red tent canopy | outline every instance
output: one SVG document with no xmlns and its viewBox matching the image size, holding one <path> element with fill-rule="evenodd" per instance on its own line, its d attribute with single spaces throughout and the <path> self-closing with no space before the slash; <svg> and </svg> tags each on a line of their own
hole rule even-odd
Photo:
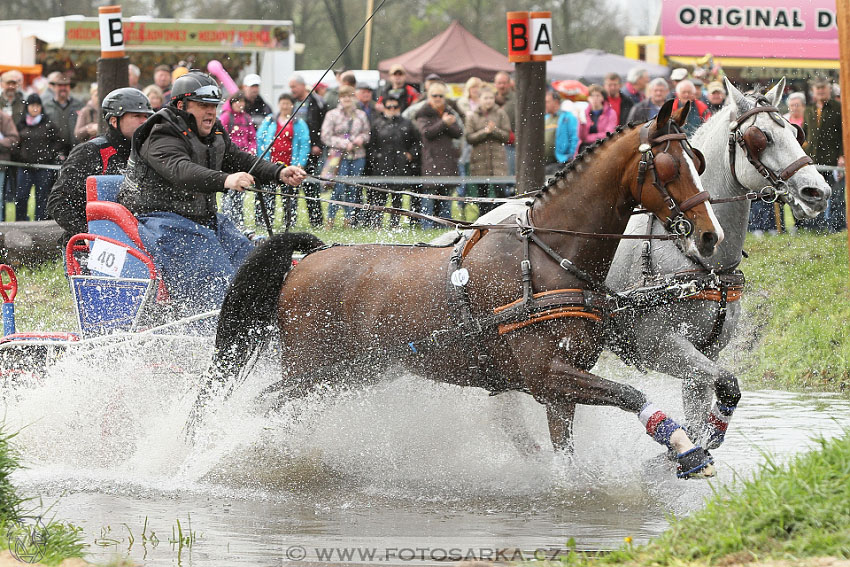
<svg viewBox="0 0 850 567">
<path fill-rule="evenodd" d="M 486 81 L 492 81 L 498 71 L 513 72 L 513 66 L 505 55 L 488 46 L 468 31 L 457 21 L 453 21 L 449 27 L 442 33 L 416 48 L 401 55 L 378 62 L 378 69 L 385 78 L 391 66 L 400 63 L 406 70 L 410 81 L 422 83 L 428 74 L 437 73 L 444 81 L 455 83 L 463 82 L 472 76 L 476 76 Z"/>
</svg>

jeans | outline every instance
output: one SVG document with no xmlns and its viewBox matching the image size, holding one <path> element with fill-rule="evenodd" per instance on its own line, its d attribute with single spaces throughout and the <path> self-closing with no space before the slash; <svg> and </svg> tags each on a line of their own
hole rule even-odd
<svg viewBox="0 0 850 567">
<path fill-rule="evenodd" d="M 224 214 L 217 214 L 212 227 L 200 224 L 180 215 L 167 212 L 156 212 L 139 216 L 139 235 L 146 249 L 153 259 L 164 280 L 169 293 L 184 316 L 218 309 L 222 304 L 228 285 L 239 267 L 254 246 Z"/>
<path fill-rule="evenodd" d="M 491 184 L 482 184 L 480 185 L 470 185 L 470 188 L 474 188 L 475 191 L 478 197 L 503 198 L 508 196 L 511 186 L 507 185 Z M 495 209 L 498 205 L 494 203 L 479 203 L 479 217 Z"/>
<path fill-rule="evenodd" d="M 360 188 L 342 183 L 335 183 L 333 190 L 331 200 L 350 202 L 353 203 L 361 203 L 361 197 Z M 337 176 L 356 176 L 361 175 L 365 167 L 365 157 L 352 160 L 346 159 L 341 159 Z M 341 207 L 333 203 L 328 204 L 327 217 L 330 222 L 336 215 L 337 209 Z M 350 221 L 354 216 L 355 208 L 342 206 L 344 213 L 344 218 Z"/>
<path fill-rule="evenodd" d="M 451 218 L 451 201 L 428 199 L 422 198 L 422 208 L 421 212 L 427 215 L 443 218 Z M 431 185 L 425 187 L 425 192 L 432 194 L 444 196 L 448 195 L 451 191 L 450 187 L 446 185 Z M 444 227 L 435 222 L 424 218 L 421 222 L 422 228 L 430 229 L 433 228 Z"/>
<path fill-rule="evenodd" d="M 55 171 L 50 169 L 20 168 L 18 170 L 15 198 L 15 221 L 27 220 L 28 203 L 31 187 L 35 185 L 36 204 L 34 221 L 47 220 L 48 216 L 46 209 L 47 200 L 55 178 Z"/>
</svg>

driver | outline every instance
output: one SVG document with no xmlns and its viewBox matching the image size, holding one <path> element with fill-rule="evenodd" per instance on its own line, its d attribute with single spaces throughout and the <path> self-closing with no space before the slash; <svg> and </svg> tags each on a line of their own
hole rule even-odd
<svg viewBox="0 0 850 567">
<path fill-rule="evenodd" d="M 64 243 L 74 235 L 87 232 L 86 203 L 86 178 L 91 175 L 108 175 L 123 174 L 129 157 L 132 137 L 136 129 L 154 113 L 147 97 L 138 89 L 126 87 L 111 91 L 101 102 L 102 114 L 107 125 L 106 133 L 76 146 L 62 165 L 57 179 L 48 198 L 47 207 L 50 214 L 64 231 Z"/>
<path fill-rule="evenodd" d="M 274 164 L 238 149 L 231 141 L 222 125 L 216 118 L 217 107 L 222 101 L 222 92 L 217 82 L 207 74 L 194 70 L 180 77 L 173 84 L 169 105 L 157 112 L 134 135 L 125 179 L 117 199 L 139 218 L 139 236 L 163 277 L 170 294 L 180 310 L 187 314 L 218 309 L 223 300 L 227 285 L 253 246 L 228 218 L 217 213 L 216 193 L 228 190 L 242 191 L 258 182 L 283 182 L 297 187 L 307 174 L 299 167 Z M 246 173 L 256 163 L 253 175 Z"/>
</svg>

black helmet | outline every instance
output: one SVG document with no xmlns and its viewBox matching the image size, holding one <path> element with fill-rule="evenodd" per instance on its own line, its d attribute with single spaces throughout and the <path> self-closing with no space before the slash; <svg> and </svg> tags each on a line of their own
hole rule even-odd
<svg viewBox="0 0 850 567">
<path fill-rule="evenodd" d="M 139 89 L 128 87 L 113 90 L 103 99 L 101 104 L 103 117 L 107 121 L 112 117 L 120 117 L 127 113 L 154 114 L 153 110 L 147 97 Z"/>
<path fill-rule="evenodd" d="M 193 101 L 205 103 L 218 104 L 222 102 L 222 92 L 216 80 L 209 75 L 198 70 L 193 70 L 179 77 L 173 84 L 171 91 L 171 104 L 175 106 L 178 101 L 183 100 Z"/>
</svg>

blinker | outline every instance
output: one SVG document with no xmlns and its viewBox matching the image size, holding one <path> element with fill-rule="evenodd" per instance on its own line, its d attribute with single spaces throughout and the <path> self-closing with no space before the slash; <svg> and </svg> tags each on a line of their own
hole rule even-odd
<svg viewBox="0 0 850 567">
<path fill-rule="evenodd" d="M 676 157 L 668 153 L 661 153 L 655 157 L 654 164 L 657 175 L 660 181 L 667 183 L 671 181 L 677 177 L 679 172 L 679 164 Z"/>
</svg>

